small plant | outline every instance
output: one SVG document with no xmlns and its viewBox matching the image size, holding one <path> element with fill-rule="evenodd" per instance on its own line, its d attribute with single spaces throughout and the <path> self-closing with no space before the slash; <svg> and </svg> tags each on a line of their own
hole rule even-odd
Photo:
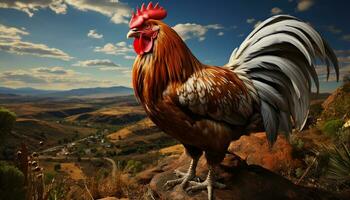
<svg viewBox="0 0 350 200">
<path fill-rule="evenodd" d="M 142 162 L 133 160 L 130 160 L 127 162 L 126 169 L 133 173 L 136 173 L 142 170 L 143 166 L 142 168 Z"/>
<path fill-rule="evenodd" d="M 350 180 L 350 152 L 348 147 L 344 144 L 342 144 L 341 147 L 328 148 L 329 152 L 329 166 L 328 175 L 327 177 L 332 180 L 334 180 L 341 183 L 349 182 Z"/>
<path fill-rule="evenodd" d="M 296 136 L 297 135 L 291 135 L 290 140 L 290 142 L 294 149 L 298 150 L 302 150 L 304 146 L 304 141 Z"/>
<path fill-rule="evenodd" d="M 65 183 L 61 181 L 55 181 L 55 178 L 52 178 L 51 182 L 47 186 L 46 183 L 50 181 L 47 180 L 43 173 L 43 169 L 40 165 L 39 160 L 39 154 L 35 152 L 31 153 L 30 154 L 25 144 L 22 144 L 20 151 L 17 152 L 18 167 L 22 173 L 24 177 L 25 199 L 28 200 L 49 200 L 64 199 L 65 195 L 66 195 L 67 187 Z M 4 198 L 7 199 L 13 199 L 12 197 L 10 198 Z"/>
<path fill-rule="evenodd" d="M 323 126 L 322 129 L 325 134 L 332 137 L 336 137 L 338 132 L 341 128 L 343 124 L 343 121 L 339 119 L 334 119 L 336 120 L 331 120 L 326 122 Z"/>
<path fill-rule="evenodd" d="M 296 177 L 299 178 L 303 175 L 304 171 L 303 169 L 299 167 L 299 168 L 296 169 L 295 172 Z"/>
<path fill-rule="evenodd" d="M 67 188 L 66 180 L 62 179 L 52 179 L 51 183 L 50 183 L 46 192 L 45 191 L 45 195 L 44 199 L 50 200 L 54 200 L 65 199 L 66 195 L 68 191 L 68 186 Z"/>
<path fill-rule="evenodd" d="M 347 128 L 343 127 L 339 132 L 339 142 L 342 143 L 350 145 L 350 129 L 348 126 Z"/>
<path fill-rule="evenodd" d="M 53 181 L 57 174 L 55 173 L 57 172 L 47 172 L 45 173 L 44 174 L 44 180 L 45 184 L 49 184 Z"/>
</svg>

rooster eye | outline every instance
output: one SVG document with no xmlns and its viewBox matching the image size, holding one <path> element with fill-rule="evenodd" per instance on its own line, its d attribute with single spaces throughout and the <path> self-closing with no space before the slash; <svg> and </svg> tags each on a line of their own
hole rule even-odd
<svg viewBox="0 0 350 200">
<path fill-rule="evenodd" d="M 150 24 L 146 24 L 144 28 L 146 29 L 150 29 L 151 28 Z"/>
</svg>

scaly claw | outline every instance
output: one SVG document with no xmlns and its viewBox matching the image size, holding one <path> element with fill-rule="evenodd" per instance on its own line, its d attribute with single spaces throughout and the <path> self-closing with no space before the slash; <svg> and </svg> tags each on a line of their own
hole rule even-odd
<svg viewBox="0 0 350 200">
<path fill-rule="evenodd" d="M 213 194 L 213 188 L 222 189 L 223 189 L 227 186 L 226 185 L 214 181 L 213 172 L 212 168 L 210 166 L 207 178 L 204 182 L 198 183 L 199 182 L 190 181 L 191 186 L 186 189 L 186 192 L 190 193 L 191 192 L 195 192 L 195 191 L 207 189 L 208 193 L 208 200 L 212 200 L 214 195 Z"/>
<path fill-rule="evenodd" d="M 176 176 L 180 178 L 186 176 L 187 174 L 187 173 L 179 171 L 180 170 L 175 170 L 174 172 Z"/>
<path fill-rule="evenodd" d="M 177 179 L 167 181 L 165 184 L 165 188 L 170 189 L 179 184 L 180 184 L 183 189 L 188 185 L 186 184 L 194 178 L 194 175 L 183 173 L 184 175 L 181 177 Z M 179 176 L 179 174 L 176 175 Z"/>
<path fill-rule="evenodd" d="M 189 169 L 187 173 L 182 172 L 178 170 L 176 170 L 174 171 L 175 175 L 179 177 L 178 179 L 172 180 L 167 181 L 164 186 L 166 189 L 170 189 L 179 184 L 180 184 L 182 189 L 184 189 L 190 181 L 192 181 L 195 177 L 195 171 L 197 164 L 198 160 L 192 160 L 191 164 L 190 165 Z"/>
</svg>

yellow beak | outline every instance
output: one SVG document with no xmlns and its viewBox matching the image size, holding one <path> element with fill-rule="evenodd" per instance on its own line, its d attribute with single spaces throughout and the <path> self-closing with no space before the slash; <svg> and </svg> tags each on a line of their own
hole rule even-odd
<svg viewBox="0 0 350 200">
<path fill-rule="evenodd" d="M 133 30 L 130 30 L 127 34 L 127 38 L 136 37 L 140 36 L 139 35 L 139 32 L 135 30 L 131 29 Z"/>
</svg>

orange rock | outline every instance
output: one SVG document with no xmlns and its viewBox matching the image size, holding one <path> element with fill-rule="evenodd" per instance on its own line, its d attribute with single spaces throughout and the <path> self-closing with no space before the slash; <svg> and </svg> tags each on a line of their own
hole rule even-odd
<svg viewBox="0 0 350 200">
<path fill-rule="evenodd" d="M 287 140 L 283 135 L 279 135 L 276 142 L 272 148 L 272 149 L 269 148 L 265 132 L 258 132 L 260 133 L 255 133 L 248 136 L 242 136 L 239 140 L 231 142 L 228 151 L 237 155 L 246 161 L 250 165 L 252 164 L 259 165 L 265 168 L 276 172 L 285 169 L 299 165 L 298 161 L 292 157 L 292 147 Z"/>
</svg>

